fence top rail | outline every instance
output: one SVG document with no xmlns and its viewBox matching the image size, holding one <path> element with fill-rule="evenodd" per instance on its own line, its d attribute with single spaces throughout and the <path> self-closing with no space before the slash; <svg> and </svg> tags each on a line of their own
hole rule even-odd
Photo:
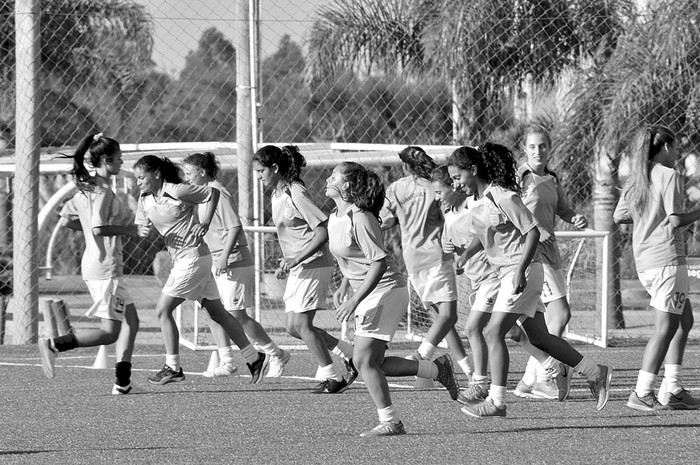
<svg viewBox="0 0 700 465">
<path fill-rule="evenodd" d="M 605 237 L 610 235 L 610 231 L 600 231 L 589 229 L 578 231 L 555 231 L 555 236 L 565 238 L 575 238 L 598 237 Z"/>
</svg>

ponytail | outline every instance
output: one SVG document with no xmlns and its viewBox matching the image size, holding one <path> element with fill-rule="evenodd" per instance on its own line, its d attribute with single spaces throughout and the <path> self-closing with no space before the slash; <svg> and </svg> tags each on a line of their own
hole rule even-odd
<svg viewBox="0 0 700 465">
<path fill-rule="evenodd" d="M 110 159 L 117 152 L 121 150 L 118 142 L 111 138 L 106 137 L 101 133 L 94 133 L 86 136 L 79 144 L 72 155 L 63 155 L 59 158 L 71 158 L 73 161 L 73 166 L 70 173 L 78 189 L 82 192 L 92 192 L 97 185 L 94 176 L 90 173 L 85 165 L 85 155 L 89 154 L 89 162 L 92 167 L 99 167 L 103 162 L 103 158 Z"/>
<path fill-rule="evenodd" d="M 429 155 L 420 147 L 412 146 L 408 146 L 399 153 L 400 160 L 407 165 L 411 173 L 423 179 L 430 180 L 432 172 L 437 166 L 437 165 Z"/>
<path fill-rule="evenodd" d="M 271 145 L 260 148 L 254 155 L 252 161 L 257 162 L 263 166 L 268 168 L 276 164 L 282 177 L 287 185 L 297 182 L 304 185 L 304 183 L 300 176 L 302 168 L 306 165 L 306 161 L 303 155 L 299 151 L 298 146 L 288 145 L 281 148 Z"/>
<path fill-rule="evenodd" d="M 144 171 L 159 172 L 163 181 L 174 184 L 178 184 L 182 183 L 182 179 L 180 169 L 171 160 L 166 157 L 160 157 L 152 155 L 147 155 L 137 160 L 133 167 L 142 169 Z"/>
</svg>

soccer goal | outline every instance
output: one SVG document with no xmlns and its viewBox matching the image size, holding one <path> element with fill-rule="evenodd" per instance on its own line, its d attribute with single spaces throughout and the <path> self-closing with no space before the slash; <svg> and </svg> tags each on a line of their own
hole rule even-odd
<svg viewBox="0 0 700 465">
<path fill-rule="evenodd" d="M 579 341 L 603 347 L 607 347 L 609 302 L 607 298 L 610 279 L 609 240 L 609 232 L 587 230 L 585 231 L 556 231 L 556 235 L 566 276 L 567 294 L 572 316 L 564 335 L 567 339 Z M 409 286 L 409 306 L 406 319 L 406 336 L 409 340 L 423 341 L 432 322 L 431 310 L 426 309 L 415 291 Z M 463 276 L 458 276 L 458 332 L 462 334 L 471 301 L 472 292 L 468 280 Z M 446 347 L 444 340 L 440 347 Z"/>
</svg>

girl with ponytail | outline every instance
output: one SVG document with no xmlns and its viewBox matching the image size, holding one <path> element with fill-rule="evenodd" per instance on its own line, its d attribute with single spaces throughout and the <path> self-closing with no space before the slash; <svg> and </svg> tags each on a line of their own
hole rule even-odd
<svg viewBox="0 0 700 465">
<path fill-rule="evenodd" d="M 475 254 L 483 250 L 489 262 L 502 279 L 490 319 L 483 333 L 486 340 L 492 380 L 487 397 L 479 402 L 466 404 L 462 409 L 465 414 L 476 417 L 506 416 L 505 396 L 509 366 L 509 357 L 505 336 L 518 321 L 533 346 L 550 355 L 544 364 L 553 373 L 559 366 L 558 360 L 572 367 L 588 379 L 590 389 L 597 400 L 597 409 L 601 410 L 607 403 L 612 370 L 583 356 L 564 340 L 549 333 L 545 324 L 540 296 L 543 282 L 543 271 L 537 252 L 539 233 L 536 221 L 519 196 L 514 157 L 508 149 L 498 144 L 487 143 L 475 149 L 462 147 L 453 152 L 448 161 L 448 169 L 457 188 L 478 199 L 471 209 L 474 238 L 462 253 L 458 264 L 462 265 Z"/>
<path fill-rule="evenodd" d="M 124 285 L 123 275 L 122 236 L 137 236 L 137 229 L 133 222 L 133 216 L 111 188 L 112 177 L 118 175 L 123 163 L 121 150 L 118 142 L 101 134 L 90 134 L 83 139 L 72 156 L 65 157 L 73 159 L 72 177 L 79 191 L 61 209 L 59 224 L 66 228 L 83 231 L 86 246 L 81 262 L 82 276 L 94 301 L 86 315 L 102 319 L 101 329 L 82 331 L 51 339 L 43 338 L 38 342 L 44 373 L 50 378 L 54 378 L 54 366 L 57 353 L 81 347 L 89 347 L 116 343 L 116 380 L 112 390 L 115 395 L 127 394 L 132 390 L 131 379 L 131 362 L 135 338 L 139 327 L 139 320 L 134 303 Z M 86 157 L 95 173 L 91 173 L 85 165 Z"/>
<path fill-rule="evenodd" d="M 393 262 L 383 243 L 379 217 L 385 194 L 383 185 L 378 175 L 353 162 L 345 162 L 335 167 L 326 184 L 326 195 L 335 202 L 336 207 L 329 217 L 328 227 L 330 240 L 330 250 L 336 258 L 343 276 L 342 283 L 334 295 L 337 318 L 343 322 L 354 321 L 354 361 L 363 378 L 377 409 L 380 423 L 374 428 L 361 434 L 362 437 L 384 436 L 405 434 L 405 428 L 391 400 L 386 376 L 419 376 L 436 380 L 445 386 L 453 400 L 457 398 L 458 388 L 448 356 L 444 355 L 433 361 L 409 359 L 385 355 L 386 349 L 406 311 L 408 298 L 405 278 Z"/>
<path fill-rule="evenodd" d="M 271 188 L 272 218 L 275 225 L 283 257 L 276 272 L 278 279 L 288 279 L 284 296 L 287 332 L 293 337 L 303 340 L 319 364 L 318 374 L 323 380 L 313 391 L 320 394 L 343 393 L 358 375 L 352 360 L 353 349 L 351 344 L 340 340 L 314 325 L 315 311 L 327 308 L 326 297 L 333 272 L 333 264 L 328 248 L 327 216 L 313 202 L 301 178 L 301 171 L 307 162 L 296 146 L 279 147 L 268 145 L 258 150 L 253 157 L 254 169 L 265 186 Z M 342 358 L 348 375 L 346 380 L 333 362 L 330 351 Z"/>
<path fill-rule="evenodd" d="M 682 410 L 700 409 L 700 400 L 694 398 L 683 387 L 680 380 L 680 371 L 688 334 L 694 323 L 691 305 L 688 299 L 689 283 L 684 241 L 682 229 L 700 219 L 700 210 L 686 212 L 682 179 L 674 168 L 678 155 L 676 137 L 668 127 L 654 125 L 637 131 L 630 147 L 630 173 L 613 216 L 617 223 L 633 223 L 633 253 L 639 279 L 651 297 L 650 306 L 655 310 L 656 320 L 654 332 L 646 346 L 635 389 L 630 394 L 627 406 L 640 411 L 654 411 L 667 409 Z M 657 399 L 653 387 L 663 362 L 665 371 Z"/>
</svg>

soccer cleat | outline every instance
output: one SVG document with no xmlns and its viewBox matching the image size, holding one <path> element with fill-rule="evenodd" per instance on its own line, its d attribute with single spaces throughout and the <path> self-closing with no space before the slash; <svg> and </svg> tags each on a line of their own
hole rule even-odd
<svg viewBox="0 0 700 465">
<path fill-rule="evenodd" d="M 323 381 L 317 385 L 318 386 L 311 391 L 315 394 L 339 394 L 345 391 L 349 388 L 347 381 L 344 379 L 339 380 L 329 379 Z"/>
<path fill-rule="evenodd" d="M 540 398 L 533 394 L 533 385 L 526 384 L 521 379 L 515 389 L 514 392 L 515 395 L 522 398 Z"/>
<path fill-rule="evenodd" d="M 131 383 L 130 383 L 126 386 L 121 386 L 117 384 L 114 384 L 112 391 L 112 395 L 124 395 L 128 394 L 132 391 L 133 387 Z"/>
<path fill-rule="evenodd" d="M 599 411 L 603 409 L 607 403 L 609 395 L 609 390 L 613 371 L 612 367 L 598 364 L 600 372 L 595 381 L 589 381 L 589 388 L 591 392 L 597 399 L 597 410 Z"/>
<path fill-rule="evenodd" d="M 354 365 L 352 357 L 347 360 L 343 359 L 344 363 L 347 373 L 347 377 L 346 379 L 348 386 L 352 384 L 356 379 L 358 377 L 359 373 Z"/>
<path fill-rule="evenodd" d="M 465 389 L 461 391 L 457 399 L 457 401 L 463 404 L 473 403 L 478 402 L 485 400 L 488 395 L 488 387 L 483 384 L 473 384 Z"/>
<path fill-rule="evenodd" d="M 550 400 L 555 400 L 559 398 L 559 393 L 556 381 L 552 378 L 548 377 L 543 381 L 538 381 L 532 386 L 532 390 L 531 392 L 534 397 Z"/>
<path fill-rule="evenodd" d="M 497 407 L 490 398 L 488 398 L 480 402 L 467 404 L 462 407 L 461 410 L 464 414 L 477 418 L 490 417 L 506 417 L 506 406 Z"/>
<path fill-rule="evenodd" d="M 152 376 L 148 377 L 149 383 L 157 385 L 162 385 L 173 382 L 180 382 L 184 380 L 185 376 L 181 367 L 178 372 L 175 371 L 166 364 L 159 372 Z"/>
<path fill-rule="evenodd" d="M 696 410 L 700 409 L 700 400 L 693 398 L 687 390 L 683 389 L 677 394 L 671 394 L 668 401 L 667 405 L 669 409 L 676 410 Z"/>
<path fill-rule="evenodd" d="M 653 412 L 665 410 L 669 410 L 669 408 L 661 404 L 653 392 L 640 398 L 633 389 L 630 395 L 627 403 L 627 407 L 640 411 L 647 412 Z"/>
<path fill-rule="evenodd" d="M 284 373 L 286 365 L 289 361 L 292 355 L 287 351 L 282 350 L 281 356 L 270 356 L 269 367 L 268 374 L 267 372 L 266 377 L 271 378 L 277 378 L 281 377 Z"/>
<path fill-rule="evenodd" d="M 400 421 L 388 421 L 386 422 L 382 422 L 374 428 L 368 431 L 361 433 L 359 437 L 376 437 L 387 436 L 402 435 L 406 434 L 406 432 L 403 423 Z"/>
<path fill-rule="evenodd" d="M 448 354 L 444 354 L 433 361 L 433 362 L 438 368 L 438 374 L 435 379 L 447 389 L 452 400 L 457 400 L 459 395 L 459 385 L 455 377 L 450 356 Z"/>
<path fill-rule="evenodd" d="M 41 363 L 43 371 L 46 377 L 50 378 L 54 378 L 55 374 L 55 365 L 56 353 L 50 346 L 50 340 L 46 338 L 40 338 L 38 342 L 38 346 L 41 358 Z"/>
<path fill-rule="evenodd" d="M 562 363 L 561 371 L 554 379 L 557 387 L 558 393 L 558 401 L 564 401 L 568 397 L 571 388 L 572 370 L 568 365 Z"/>
<path fill-rule="evenodd" d="M 213 370 L 202 373 L 202 376 L 209 378 L 228 376 L 234 375 L 237 371 L 237 367 L 236 367 L 229 363 L 224 362 L 217 367 Z"/>
<path fill-rule="evenodd" d="M 251 373 L 251 384 L 259 384 L 263 379 L 265 372 L 269 365 L 269 356 L 262 352 L 258 352 L 258 358 L 255 362 L 251 363 L 246 363 Z"/>
</svg>

